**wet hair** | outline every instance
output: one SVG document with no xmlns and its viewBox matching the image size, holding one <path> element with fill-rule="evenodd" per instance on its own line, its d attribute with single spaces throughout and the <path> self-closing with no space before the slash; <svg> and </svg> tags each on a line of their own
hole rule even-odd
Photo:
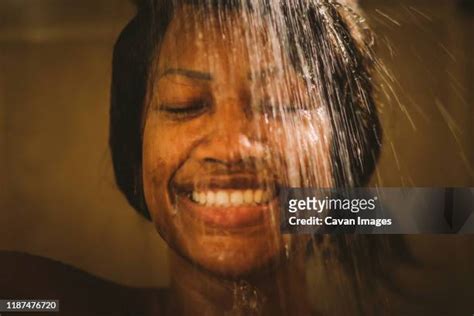
<svg viewBox="0 0 474 316">
<path fill-rule="evenodd" d="M 371 49 L 364 33 L 368 30 L 357 21 L 362 18 L 356 13 L 356 8 L 326 0 L 311 1 L 297 0 L 282 8 L 282 12 L 296 18 L 287 26 L 289 42 L 285 45 L 294 67 L 301 72 L 303 67 L 297 47 L 302 48 L 304 54 L 303 59 L 314 60 L 315 67 L 309 71 L 322 82 L 330 82 L 322 90 L 325 101 L 332 104 L 329 110 L 333 130 L 337 130 L 332 145 L 333 176 L 337 187 L 365 185 L 372 173 L 379 154 L 381 142 L 381 130 L 373 98 L 370 68 Z M 132 207 L 150 220 L 144 196 L 142 181 L 142 151 L 141 126 L 149 77 L 153 56 L 172 18 L 176 4 L 172 1 L 144 0 L 137 2 L 138 10 L 136 15 L 121 33 L 114 47 L 110 116 L 110 136 L 109 140 L 116 182 Z M 238 0 L 182 0 L 181 3 L 189 4 L 213 10 L 238 10 L 245 6 L 251 9 L 252 1 Z M 310 23 L 312 32 L 304 32 L 304 23 Z M 327 45 L 335 40 L 331 32 L 335 32 L 338 41 L 337 45 Z M 319 6 L 324 5 L 326 14 L 322 16 Z M 319 54 L 314 52 L 314 46 L 320 52 L 328 52 L 328 54 Z M 331 29 L 324 25 L 330 17 Z M 271 5 L 262 0 L 263 7 Z M 331 102 L 335 97 L 340 102 Z"/>
</svg>

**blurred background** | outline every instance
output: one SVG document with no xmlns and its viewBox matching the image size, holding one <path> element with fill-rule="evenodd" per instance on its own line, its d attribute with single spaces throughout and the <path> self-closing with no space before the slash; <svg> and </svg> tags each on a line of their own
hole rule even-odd
<svg viewBox="0 0 474 316">
<path fill-rule="evenodd" d="M 109 96 L 113 45 L 120 31 L 135 13 L 131 0 L 0 0 L 0 250 L 18 250 L 59 260 L 106 279 L 128 285 L 143 286 L 164 286 L 168 281 L 166 248 L 153 227 L 130 208 L 115 186 L 107 143 Z M 372 185 L 395 186 L 473 186 L 474 136 L 472 124 L 474 116 L 473 61 L 474 1 L 408 0 L 360 0 L 370 24 L 376 32 L 377 50 L 389 73 L 376 81 L 379 88 L 379 104 L 385 140 L 380 161 Z M 456 270 L 459 277 L 473 277 L 474 244 L 471 236 L 406 236 L 409 244 L 417 258 L 436 271 Z"/>
</svg>

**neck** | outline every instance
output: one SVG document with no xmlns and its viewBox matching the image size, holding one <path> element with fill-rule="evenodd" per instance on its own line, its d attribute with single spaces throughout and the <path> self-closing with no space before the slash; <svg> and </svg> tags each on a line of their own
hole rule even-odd
<svg viewBox="0 0 474 316">
<path fill-rule="evenodd" d="M 309 309 L 305 297 L 305 271 L 302 258 L 285 259 L 280 262 L 278 267 L 243 278 L 228 279 L 216 276 L 193 265 L 172 251 L 170 256 L 171 270 L 171 306 L 174 311 L 184 315 L 192 315 L 200 310 L 200 314 L 211 315 L 221 315 L 227 313 L 248 315 L 263 314 L 277 315 L 282 314 L 308 314 Z"/>
</svg>

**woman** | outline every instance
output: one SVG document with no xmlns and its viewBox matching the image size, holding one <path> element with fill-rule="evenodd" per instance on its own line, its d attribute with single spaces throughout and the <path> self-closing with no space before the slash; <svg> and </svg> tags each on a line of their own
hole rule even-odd
<svg viewBox="0 0 474 316">
<path fill-rule="evenodd" d="M 373 277 L 382 276 L 398 254 L 393 245 L 400 241 L 369 238 L 330 237 L 313 240 L 309 237 L 282 235 L 279 230 L 279 208 L 277 194 L 281 187 L 348 187 L 365 185 L 372 172 L 380 147 L 381 134 L 372 94 L 370 37 L 353 4 L 323 1 L 189 1 L 144 3 L 136 17 L 123 32 L 115 48 L 112 96 L 110 142 L 118 185 L 134 208 L 154 223 L 159 233 L 173 250 L 172 263 L 173 296 L 178 302 L 171 309 L 184 314 L 199 310 L 212 314 L 231 312 L 277 314 L 307 314 L 311 312 L 368 312 L 359 297 L 351 294 L 343 307 L 326 303 L 314 308 L 304 285 L 308 250 L 315 250 L 311 257 L 332 264 L 331 271 L 342 279 L 339 285 L 350 292 L 361 285 L 351 281 L 360 275 L 364 294 L 371 286 Z M 385 266 L 376 258 L 384 258 L 389 263 Z M 327 295 L 334 304 L 338 299 Z M 332 273 L 323 269 L 319 273 Z"/>
<path fill-rule="evenodd" d="M 385 298 L 376 291 L 384 278 L 390 286 L 388 270 L 397 264 L 402 247 L 396 239 L 336 236 L 321 237 L 282 235 L 279 230 L 278 191 L 284 187 L 307 187 L 360 186 L 366 183 L 372 172 L 380 148 L 380 129 L 372 95 L 370 39 L 354 4 L 325 1 L 189 1 L 142 1 L 137 15 L 121 34 L 114 51 L 110 136 L 110 143 L 117 183 L 133 207 L 155 223 L 157 230 L 173 250 L 171 261 L 171 287 L 166 290 L 126 288 L 100 280 L 59 264 L 20 255 L 1 255 L 4 271 L 21 271 L 21 275 L 13 274 L 0 278 L 9 288 L 0 297 L 59 299 L 61 312 L 66 315 L 239 314 L 293 315 L 354 313 L 375 314 L 388 311 L 384 305 L 371 306 Z"/>
</svg>

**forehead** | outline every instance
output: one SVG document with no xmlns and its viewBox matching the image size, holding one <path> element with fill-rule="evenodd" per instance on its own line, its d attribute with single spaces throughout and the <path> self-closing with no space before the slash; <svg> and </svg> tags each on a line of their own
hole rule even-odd
<svg viewBox="0 0 474 316">
<path fill-rule="evenodd" d="M 168 67 L 172 67 L 215 72 L 222 71 L 226 73 L 249 73 L 259 70 L 256 68 L 286 68 L 288 62 L 285 56 L 278 52 L 282 52 L 277 41 L 270 41 L 272 31 L 270 24 L 260 19 L 258 25 L 250 27 L 249 19 L 258 19 L 256 15 L 245 14 L 237 9 L 222 11 L 210 11 L 206 12 L 196 7 L 186 5 L 177 9 L 169 25 L 160 48 L 158 66 L 161 71 Z"/>
</svg>

